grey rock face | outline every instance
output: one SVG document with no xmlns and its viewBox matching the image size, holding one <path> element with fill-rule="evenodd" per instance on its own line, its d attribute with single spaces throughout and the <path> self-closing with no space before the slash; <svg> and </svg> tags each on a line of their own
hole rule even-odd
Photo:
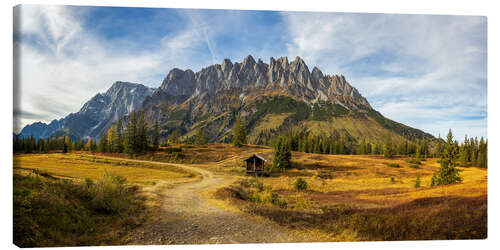
<svg viewBox="0 0 500 250">
<path fill-rule="evenodd" d="M 106 132 L 110 125 L 125 115 L 141 107 L 145 99 L 153 94 L 153 89 L 143 86 L 145 85 L 117 81 L 104 93 L 99 93 L 92 98 L 87 102 L 83 106 L 78 112 L 70 114 L 62 119 L 52 121 L 49 125 L 39 122 L 26 126 L 20 133 L 21 136 L 34 136 L 38 138 L 46 138 L 61 130 L 67 131 L 70 136 L 83 138 L 88 137 L 95 138 Z"/>
<path fill-rule="evenodd" d="M 256 88 L 277 88 L 286 93 L 303 98 L 305 102 L 313 103 L 319 100 L 340 103 L 351 109 L 371 109 L 370 105 L 366 99 L 340 75 L 325 75 L 315 66 L 311 72 L 305 62 L 299 56 L 289 63 L 287 56 L 276 59 L 270 58 L 269 64 L 264 63 L 261 59 L 255 60 L 250 54 L 240 63 L 224 59 L 221 65 L 217 64 L 204 68 L 195 74 L 190 70 L 183 71 L 179 69 L 171 70 L 157 91 L 162 93 L 154 94 L 152 98 L 152 103 L 159 103 L 166 97 L 184 96 L 189 99 L 208 94 L 212 95 L 237 88 L 243 93 Z"/>
</svg>

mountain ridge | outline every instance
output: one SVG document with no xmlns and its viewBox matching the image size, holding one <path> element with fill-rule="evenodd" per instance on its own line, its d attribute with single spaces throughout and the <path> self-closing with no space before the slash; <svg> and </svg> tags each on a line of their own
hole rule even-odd
<svg viewBox="0 0 500 250">
<path fill-rule="evenodd" d="M 51 121 L 49 124 L 38 122 L 25 126 L 19 134 L 22 136 L 33 136 L 36 138 L 45 138 L 56 135 L 68 135 L 73 138 L 95 138 L 107 130 L 111 124 L 127 114 L 141 107 L 144 99 L 152 93 L 153 89 L 147 87 L 141 84 L 119 81 L 115 81 L 112 85 L 106 92 L 98 93 L 88 101 L 75 113 L 71 113 L 65 117 Z"/>
<path fill-rule="evenodd" d="M 144 112 L 146 120 L 150 126 L 158 119 L 161 128 L 160 135 L 164 141 L 174 130 L 179 130 L 183 138 L 188 141 L 192 139 L 197 128 L 205 128 L 208 141 L 230 141 L 232 137 L 231 129 L 238 113 L 246 121 L 250 143 L 262 144 L 275 134 L 293 130 L 306 130 L 313 133 L 344 138 L 354 143 L 364 136 L 373 141 L 383 141 L 386 134 L 392 133 L 395 139 L 400 141 L 411 138 L 434 137 L 422 131 L 388 119 L 372 108 L 368 101 L 346 79 L 343 75 L 326 75 L 316 66 L 311 71 L 302 58 L 297 57 L 291 62 L 286 56 L 275 59 L 272 56 L 266 64 L 261 59 L 255 60 L 250 54 L 240 62 L 233 62 L 229 59 L 225 59 L 219 64 L 210 65 L 195 72 L 190 69 L 183 70 L 175 67 L 169 71 L 158 88 L 148 88 L 143 85 L 117 81 L 106 92 L 97 94 L 82 107 L 79 111 L 59 120 L 55 120 L 48 124 L 34 123 L 23 128 L 22 134 L 39 130 L 39 136 L 66 135 L 95 138 L 100 137 L 106 130 L 121 117 L 126 123 L 128 115 Z"/>
</svg>

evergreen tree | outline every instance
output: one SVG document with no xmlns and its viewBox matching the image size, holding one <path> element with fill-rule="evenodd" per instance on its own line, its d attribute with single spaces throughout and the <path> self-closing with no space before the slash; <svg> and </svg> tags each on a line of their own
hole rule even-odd
<svg viewBox="0 0 500 250">
<path fill-rule="evenodd" d="M 446 143 L 444 146 L 444 148 L 440 162 L 441 167 L 434 173 L 431 182 L 431 186 L 444 185 L 460 183 L 462 180 L 456 167 L 456 161 L 459 149 L 457 143 L 453 141 L 453 136 L 450 128 L 448 135 Z"/>
<path fill-rule="evenodd" d="M 365 138 L 363 138 L 360 142 L 359 146 L 358 147 L 358 154 L 364 155 L 365 153 L 366 155 L 366 145 Z"/>
<path fill-rule="evenodd" d="M 153 148 L 155 151 L 158 150 L 159 146 L 159 126 L 158 119 L 156 119 L 155 122 L 153 130 Z"/>
<path fill-rule="evenodd" d="M 80 138 L 78 141 L 78 146 L 77 147 L 78 149 L 76 150 L 82 150 L 84 147 L 83 140 Z"/>
<path fill-rule="evenodd" d="M 138 145 L 137 140 L 138 136 L 137 129 L 137 117 L 135 113 L 131 114 L 130 119 L 126 125 L 124 141 L 124 152 L 125 152 L 131 155 L 137 153 L 138 149 Z"/>
<path fill-rule="evenodd" d="M 286 169 L 291 167 L 291 152 L 289 143 L 284 137 L 280 135 L 275 143 L 274 147 L 273 168 L 280 171 L 284 171 Z"/>
<path fill-rule="evenodd" d="M 337 154 L 345 154 L 345 150 L 344 143 L 343 139 L 340 139 L 339 143 L 335 145 L 337 145 Z"/>
<path fill-rule="evenodd" d="M 124 149 L 123 134 L 123 130 L 122 119 L 119 119 L 116 126 L 115 131 L 114 144 L 116 152 L 121 153 L 122 153 Z"/>
<path fill-rule="evenodd" d="M 173 144 L 178 144 L 179 142 L 179 130 L 177 129 L 175 130 L 174 130 L 171 136 L 170 141 Z"/>
<path fill-rule="evenodd" d="M 198 127 L 195 137 L 195 144 L 198 145 L 203 145 L 207 144 L 207 141 L 204 129 L 204 127 L 200 127 L 199 129 Z"/>
<path fill-rule="evenodd" d="M 388 132 L 387 134 L 385 143 L 384 148 L 384 157 L 389 158 L 391 158 L 393 155 L 392 141 L 390 133 Z"/>
<path fill-rule="evenodd" d="M 147 151 L 148 147 L 147 127 L 147 123 L 145 121 L 144 116 L 144 112 L 140 112 L 139 117 L 139 119 L 137 123 L 137 130 L 136 137 L 137 135 L 136 142 L 136 147 L 137 145 L 135 152 L 140 153 Z"/>
<path fill-rule="evenodd" d="M 103 135 L 102 135 L 99 141 L 99 143 L 97 149 L 98 152 L 105 153 L 107 152 L 108 144 L 107 140 L 107 136 Z"/>
<path fill-rule="evenodd" d="M 244 144 L 246 144 L 246 126 L 242 120 L 240 114 L 237 115 L 233 129 L 233 145 L 239 147 L 240 147 Z"/>
</svg>

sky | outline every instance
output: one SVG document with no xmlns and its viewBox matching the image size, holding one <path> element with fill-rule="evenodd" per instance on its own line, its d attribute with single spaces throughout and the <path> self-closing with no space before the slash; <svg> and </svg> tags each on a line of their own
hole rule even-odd
<svg viewBox="0 0 500 250">
<path fill-rule="evenodd" d="M 271 58 L 301 56 L 311 70 L 315 65 L 326 74 L 342 74 L 370 103 L 373 107 L 388 118 L 438 136 L 445 137 L 450 127 L 458 140 L 462 140 L 466 134 L 470 137 L 487 137 L 487 17 L 470 16 L 297 12 L 140 8 L 55 6 L 50 5 L 23 5 L 15 10 L 14 52 L 17 59 L 15 73 L 14 133 L 24 126 L 37 121 L 48 122 L 78 111 L 84 103 L 99 92 L 105 92 L 116 80 L 140 83 L 150 87 L 158 87 L 172 68 L 199 70 L 227 58 L 240 62 L 249 54 L 266 62 Z"/>
</svg>

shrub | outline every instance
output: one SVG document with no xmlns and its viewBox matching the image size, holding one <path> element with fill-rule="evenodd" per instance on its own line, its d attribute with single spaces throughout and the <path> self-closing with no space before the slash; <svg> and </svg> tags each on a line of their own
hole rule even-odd
<svg viewBox="0 0 500 250">
<path fill-rule="evenodd" d="M 165 148 L 164 151 L 170 153 L 178 152 L 182 152 L 182 148 L 178 147 L 167 147 L 169 148 Z"/>
<path fill-rule="evenodd" d="M 420 176 L 417 176 L 416 180 L 415 181 L 415 186 L 414 184 L 415 188 L 416 188 L 420 187 L 421 183 Z"/>
<path fill-rule="evenodd" d="M 419 160 L 408 160 L 407 162 L 409 163 L 416 164 L 420 165 L 421 163 L 421 161 Z"/>
<path fill-rule="evenodd" d="M 401 166 L 399 164 L 393 163 L 389 163 L 387 164 L 389 167 L 398 168 Z"/>
<path fill-rule="evenodd" d="M 306 190 L 307 188 L 307 183 L 304 179 L 300 178 L 298 178 L 295 182 L 294 184 L 295 188 L 295 190 Z"/>
<path fill-rule="evenodd" d="M 309 200 L 302 196 L 297 196 L 296 199 L 295 208 L 298 209 L 307 209 L 312 207 L 312 203 Z"/>
<path fill-rule="evenodd" d="M 92 197 L 91 205 L 93 210 L 97 211 L 101 211 L 107 213 L 120 213 L 124 211 L 128 210 L 130 203 L 130 199 L 124 199 L 126 196 L 127 190 L 125 186 L 125 178 L 118 176 L 113 176 L 108 174 L 104 174 L 102 178 L 89 188 Z"/>
<path fill-rule="evenodd" d="M 393 184 L 394 183 L 396 182 L 395 177 L 392 177 L 391 175 L 390 180 Z"/>
<path fill-rule="evenodd" d="M 410 168 L 419 168 L 419 166 L 417 165 L 409 165 Z"/>
</svg>

